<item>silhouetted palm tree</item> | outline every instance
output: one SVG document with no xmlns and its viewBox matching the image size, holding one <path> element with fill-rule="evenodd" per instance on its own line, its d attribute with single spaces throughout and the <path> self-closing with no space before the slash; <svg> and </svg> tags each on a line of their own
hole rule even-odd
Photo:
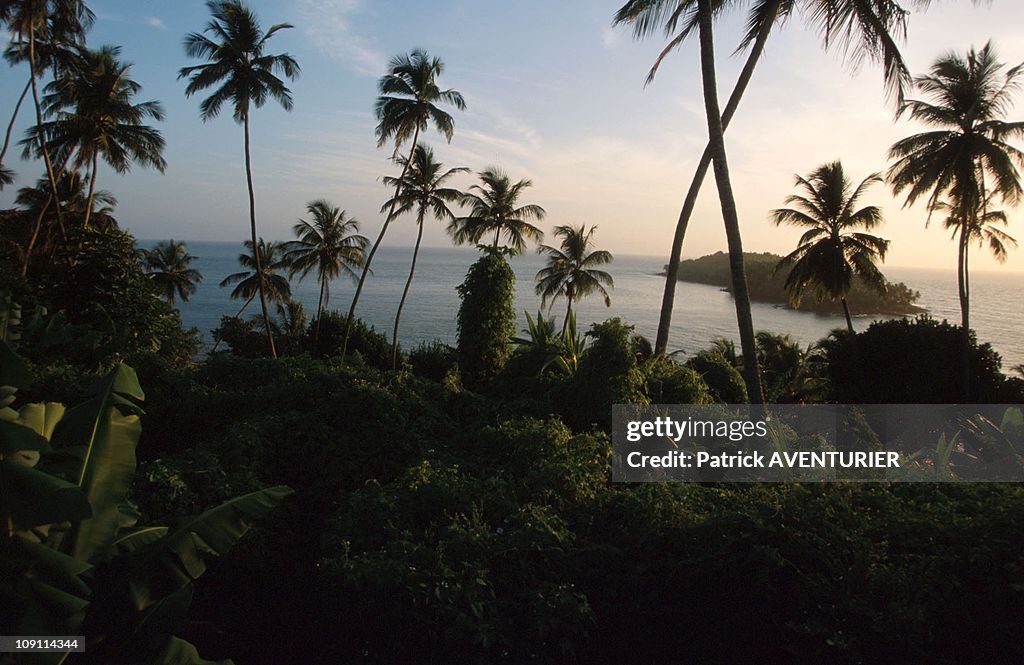
<svg viewBox="0 0 1024 665">
<path fill-rule="evenodd" d="M 251 107 L 261 108 L 269 98 L 275 100 L 289 112 L 293 106 L 292 95 L 278 74 L 293 81 L 299 75 L 300 67 L 293 57 L 287 54 L 273 55 L 265 53 L 267 43 L 278 31 L 293 27 L 286 23 L 275 24 L 264 33 L 253 11 L 238 0 L 207 1 L 212 18 L 202 33 L 190 33 L 185 40 L 185 51 L 190 58 L 205 58 L 207 63 L 181 68 L 179 78 L 188 77 L 187 97 L 212 87 L 217 89 L 200 103 L 200 115 L 204 122 L 216 117 L 225 103 L 233 105 L 235 121 L 244 126 L 245 154 L 252 245 L 257 245 L 257 230 L 251 161 L 250 126 Z M 258 279 L 263 320 L 272 357 L 277 357 L 269 315 L 265 280 Z M 258 251 L 255 255 L 257 276 L 263 275 Z"/>
<path fill-rule="evenodd" d="M 544 208 L 535 204 L 519 205 L 519 198 L 525 190 L 533 185 L 531 180 L 525 179 L 512 183 L 508 175 L 496 167 L 490 167 L 478 174 L 482 185 L 474 184 L 462 200 L 462 205 L 470 208 L 468 215 L 451 220 L 447 231 L 458 246 L 469 242 L 478 243 L 492 232 L 494 237 L 491 247 L 497 251 L 503 233 L 513 253 L 520 253 L 526 248 L 526 240 L 542 243 L 544 236 L 543 232 L 527 220 L 543 220 L 546 215 Z"/>
<path fill-rule="evenodd" d="M 803 9 L 802 14 L 821 36 L 826 47 L 837 46 L 855 63 L 865 58 L 882 62 L 888 91 L 901 99 L 910 77 L 895 40 L 905 35 L 907 12 L 894 0 L 817 0 L 800 3 L 796 0 L 763 0 L 750 5 L 745 34 L 738 50 L 751 49 L 721 117 L 723 133 L 730 123 L 750 80 L 774 25 L 784 23 L 794 11 Z M 647 83 L 652 82 L 662 61 L 698 28 L 697 0 L 629 0 L 615 13 L 614 24 L 631 24 L 635 38 L 640 39 L 663 32 L 669 40 L 648 74 Z M 702 183 L 712 162 L 712 146 L 709 141 L 692 179 L 677 221 L 669 260 L 655 349 L 658 354 L 666 353 L 683 242 Z M 708 7 L 717 14 L 740 5 L 737 0 L 714 0 Z M 930 0 L 920 0 L 914 4 L 926 7 Z"/>
<path fill-rule="evenodd" d="M 76 64 L 70 66 L 67 74 L 49 84 L 44 101 L 46 115 L 54 119 L 30 130 L 22 143 L 26 145 L 26 152 L 43 137 L 51 154 L 74 171 L 89 168 L 90 200 L 95 190 L 98 164 L 100 158 L 118 174 L 128 173 L 133 161 L 163 172 L 167 165 L 162 155 L 165 143 L 159 131 L 142 123 L 147 118 L 163 120 L 163 108 L 157 100 L 134 104 L 131 99 L 141 90 L 141 85 L 129 78 L 131 64 L 119 61 L 120 47 L 106 45 L 97 51 L 80 49 Z M 88 229 L 91 208 L 89 204 L 82 224 Z"/>
<path fill-rule="evenodd" d="M 1003 119 L 1020 87 L 1021 64 L 1004 72 L 1005 65 L 997 61 L 993 46 L 989 42 L 979 52 L 971 48 L 965 57 L 950 52 L 933 63 L 929 75 L 915 79 L 916 86 L 932 101 L 908 100 L 901 108 L 901 112 L 936 129 L 904 138 L 891 148 L 890 155 L 895 161 L 888 174 L 895 193 L 907 192 L 906 206 L 927 195 L 929 211 L 938 209 L 942 198 L 947 197 L 961 208 L 955 215 L 960 221 L 961 230 L 958 234 L 958 283 L 964 333 L 969 330 L 969 298 L 966 255 L 972 229 L 977 226 L 978 214 L 984 214 L 985 203 L 995 197 L 1012 205 L 1018 203 L 1023 192 L 1019 170 L 1024 164 L 1024 153 L 1007 142 L 1024 136 L 1024 122 L 1008 122 Z"/>
<path fill-rule="evenodd" d="M 280 244 L 265 241 L 261 238 L 258 245 L 259 251 L 258 256 L 253 256 L 253 243 L 247 239 L 243 244 L 247 252 L 239 253 L 238 262 L 245 270 L 229 275 L 220 282 L 220 287 L 235 286 L 230 295 L 230 299 L 245 299 L 245 303 L 234 318 L 239 317 L 251 302 L 260 292 L 259 270 L 257 264 L 261 266 L 264 277 L 264 287 L 268 300 L 277 303 L 285 303 L 291 299 L 290 283 L 284 273 L 288 272 L 289 265 L 283 257 L 284 253 Z"/>
<path fill-rule="evenodd" d="M 404 179 L 413 159 L 420 135 L 431 123 L 450 143 L 454 133 L 454 121 L 452 116 L 438 107 L 440 103 L 449 104 L 459 110 L 465 110 L 465 102 L 460 92 L 450 89 L 442 90 L 438 87 L 437 78 L 445 70 L 441 58 L 431 58 L 424 50 L 416 49 L 409 54 L 394 57 L 389 64 L 389 70 L 378 82 L 379 95 L 374 110 L 379 123 L 375 130 L 380 148 L 390 141 L 394 142 L 396 156 L 401 146 L 411 139 L 411 144 L 402 174 L 394 181 L 396 192 L 392 200 L 397 206 Z M 392 206 L 368 255 L 346 318 L 341 355 L 345 357 L 354 314 L 375 254 L 395 214 L 396 207 Z"/>
<path fill-rule="evenodd" d="M 84 35 L 96 19 L 83 0 L 0 0 L 0 20 L 14 36 L 14 41 L 20 49 L 27 44 L 27 55 L 30 68 L 30 83 L 36 115 L 36 126 L 43 126 L 43 117 L 37 83 L 42 67 L 46 64 L 37 52 L 37 38 L 46 34 L 48 27 L 55 27 L 54 38 L 71 37 L 78 43 L 84 43 Z M 58 185 L 58 175 L 46 145 L 40 136 L 39 149 L 44 161 L 49 182 L 56 204 L 56 215 L 62 234 L 66 235 L 60 204 Z"/>
<path fill-rule="evenodd" d="M 871 174 L 854 189 L 839 161 L 818 166 L 806 179 L 797 175 L 794 180 L 803 193 L 789 196 L 784 203 L 795 207 L 773 210 L 771 216 L 776 225 L 786 224 L 805 229 L 796 249 L 781 260 L 775 270 L 790 269 L 784 285 L 794 303 L 810 288 L 819 301 L 825 298 L 841 302 L 849 332 L 854 331 L 846 297 L 856 276 L 883 293 L 887 282 L 875 262 L 883 261 L 890 242 L 866 233 L 853 231 L 859 227 L 869 231 L 883 222 L 881 211 L 876 205 L 856 209 L 859 200 L 870 185 L 882 182 L 880 173 Z"/>
<path fill-rule="evenodd" d="M 542 297 L 542 307 L 550 300 L 563 295 L 567 301 L 567 308 L 562 330 L 563 338 L 571 315 L 573 303 L 595 292 L 600 293 L 606 305 L 610 306 L 611 300 L 606 288 L 614 288 L 614 280 L 608 272 L 595 268 L 612 262 L 613 257 L 607 250 L 593 250 L 593 235 L 598 227 L 592 226 L 589 231 L 584 224 L 579 226 L 561 225 L 554 228 L 554 236 L 561 238 L 560 249 L 542 244 L 537 252 L 547 256 L 547 266 L 536 273 L 536 293 Z"/>
<path fill-rule="evenodd" d="M 318 348 L 320 324 L 324 310 L 329 299 L 329 282 L 343 275 L 347 275 L 355 282 L 357 275 L 355 271 L 366 263 L 365 250 L 369 243 L 367 238 L 358 234 L 360 224 L 356 219 L 347 217 L 346 212 L 324 200 L 317 200 L 306 205 L 312 221 L 301 220 L 292 228 L 298 240 L 284 243 L 284 261 L 288 264 L 290 275 L 300 274 L 300 281 L 312 271 L 316 271 L 320 284 L 313 344 L 314 349 Z"/>
<path fill-rule="evenodd" d="M 444 165 L 436 160 L 432 149 L 420 143 L 415 149 L 412 161 L 400 183 L 397 178 L 385 177 L 384 184 L 395 188 L 396 195 L 382 206 L 381 212 L 391 209 L 396 217 L 415 209 L 418 230 L 410 270 L 396 314 L 393 332 L 392 370 L 397 370 L 400 319 L 414 276 L 426 217 L 429 212 L 436 220 L 447 221 L 455 217 L 447 204 L 459 201 L 464 197 L 464 192 L 445 186 L 446 181 L 458 173 L 468 172 L 466 168 L 452 168 L 445 170 Z"/>
<path fill-rule="evenodd" d="M 0 190 L 2 190 L 5 186 L 13 183 L 15 177 L 15 173 L 11 170 L 7 168 L 0 164 Z"/>
<path fill-rule="evenodd" d="M 190 254 L 186 244 L 172 240 L 158 242 L 152 249 L 142 250 L 143 266 L 147 274 L 153 281 L 167 302 L 173 306 L 176 296 L 186 303 L 196 291 L 198 283 L 203 281 L 203 274 L 189 266 L 198 259 Z"/>
</svg>

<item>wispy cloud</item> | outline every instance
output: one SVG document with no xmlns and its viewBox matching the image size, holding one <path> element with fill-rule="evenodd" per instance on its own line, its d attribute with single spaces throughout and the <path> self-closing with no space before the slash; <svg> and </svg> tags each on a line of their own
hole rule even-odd
<svg viewBox="0 0 1024 665">
<path fill-rule="evenodd" d="M 163 20 L 157 17 L 151 16 L 145 16 L 144 21 L 150 26 L 162 30 L 166 30 L 168 29 L 166 25 Z"/>
<path fill-rule="evenodd" d="M 609 27 L 604 29 L 601 36 L 601 40 L 604 47 L 608 49 L 615 49 L 622 41 L 622 36 L 621 32 L 611 27 Z"/>
<path fill-rule="evenodd" d="M 299 11 L 307 28 L 306 33 L 313 43 L 320 51 L 344 64 L 357 73 L 369 76 L 377 76 L 386 68 L 387 58 L 364 40 L 352 27 L 352 18 L 363 6 L 362 0 L 297 0 Z"/>
</svg>

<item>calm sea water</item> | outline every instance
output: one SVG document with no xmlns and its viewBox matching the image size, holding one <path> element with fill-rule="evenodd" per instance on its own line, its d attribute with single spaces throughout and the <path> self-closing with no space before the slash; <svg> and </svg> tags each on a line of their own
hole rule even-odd
<svg viewBox="0 0 1024 665">
<path fill-rule="evenodd" d="M 455 289 L 479 254 L 469 249 L 422 248 L 416 274 L 403 317 L 401 341 L 405 349 L 436 338 L 454 344 L 459 299 Z M 636 327 L 637 331 L 653 340 L 656 334 L 664 281 L 658 274 L 666 260 L 662 257 L 617 255 L 609 270 L 616 280 L 609 309 L 597 297 L 579 302 L 577 318 L 581 329 L 612 316 L 620 316 Z M 1024 362 L 1024 275 L 980 272 L 972 275 L 972 324 L 980 340 L 990 342 L 1003 358 L 1004 370 Z M 717 336 L 739 340 L 732 297 L 715 287 L 682 282 L 678 286 L 669 349 L 692 353 L 708 346 Z M 191 301 L 180 305 L 184 324 L 199 328 L 207 345 L 212 344 L 210 332 L 224 315 L 234 315 L 242 303 L 228 299 L 230 289 L 217 286 L 226 275 L 238 271 L 239 243 L 189 243 L 189 250 L 199 259 L 194 265 L 206 277 Z M 412 249 L 383 247 L 378 252 L 356 314 L 390 337 L 394 315 L 409 269 Z M 959 308 L 954 271 L 888 267 L 885 272 L 892 281 L 902 281 L 921 293 L 920 303 L 936 318 L 959 322 Z M 845 326 L 842 317 L 796 312 L 775 305 L 753 304 L 754 329 L 787 333 L 805 345 L 827 336 L 831 330 Z M 541 302 L 533 292 L 534 276 L 544 260 L 536 254 L 527 254 L 510 260 L 517 277 L 517 307 L 521 327 L 525 327 L 524 310 L 535 314 Z M 302 283 L 293 282 L 293 295 L 313 315 L 319 290 L 313 274 Z M 346 280 L 332 283 L 329 307 L 346 313 L 355 285 Z M 865 329 L 873 317 L 855 317 L 855 328 Z M 554 312 L 560 321 L 564 301 L 556 302 Z M 258 313 L 258 301 L 254 301 L 247 313 Z"/>
</svg>

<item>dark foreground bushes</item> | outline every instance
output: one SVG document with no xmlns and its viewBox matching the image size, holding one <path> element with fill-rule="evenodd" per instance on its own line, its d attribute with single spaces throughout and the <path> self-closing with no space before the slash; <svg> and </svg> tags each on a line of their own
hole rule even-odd
<svg viewBox="0 0 1024 665">
<path fill-rule="evenodd" d="M 608 482 L 609 441 L 604 433 L 576 434 L 556 418 L 514 417 L 515 405 L 425 380 L 297 358 L 278 362 L 217 358 L 151 392 L 142 443 L 143 507 L 156 521 L 172 495 L 197 505 L 226 486 L 287 483 L 297 491 L 293 500 L 212 569 L 198 588 L 192 618 L 220 631 L 217 639 L 200 645 L 204 653 L 231 655 L 240 663 L 743 662 L 838 663 L 947 662 L 1019 662 L 1024 648 L 1015 637 L 1024 603 L 1024 489 L 1007 485 L 753 485 L 749 486 L 613 485 Z"/>
</svg>

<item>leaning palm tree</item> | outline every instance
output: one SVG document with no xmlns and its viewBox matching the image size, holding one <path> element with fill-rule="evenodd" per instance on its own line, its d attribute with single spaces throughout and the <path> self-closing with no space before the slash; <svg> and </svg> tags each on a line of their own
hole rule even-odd
<svg viewBox="0 0 1024 665">
<path fill-rule="evenodd" d="M 41 69 L 46 63 L 37 51 L 37 40 L 46 35 L 47 28 L 59 24 L 62 36 L 70 36 L 78 43 L 84 43 L 84 35 L 96 18 L 83 0 L 0 0 L 0 20 L 13 35 L 15 43 L 19 49 L 25 48 L 30 69 L 30 83 L 35 110 L 37 126 L 43 126 L 43 113 L 38 91 L 37 81 L 41 74 Z M 41 133 L 39 139 L 39 151 L 45 163 L 47 175 L 56 205 L 56 214 L 61 231 L 65 234 L 58 190 L 58 175 L 45 142 Z"/>
<path fill-rule="evenodd" d="M 585 225 L 578 226 L 562 225 L 554 227 L 554 236 L 561 238 L 560 249 L 542 244 L 537 252 L 547 256 L 547 266 L 536 273 L 536 293 L 542 297 L 542 307 L 548 300 L 561 296 L 566 298 L 567 308 L 562 330 L 563 338 L 572 313 L 573 302 L 595 292 L 601 295 L 606 305 L 610 307 L 611 300 L 606 288 L 614 288 L 614 280 L 608 272 L 595 268 L 612 262 L 613 258 L 609 251 L 592 249 L 596 225 L 587 230 Z"/>
<path fill-rule="evenodd" d="M 792 301 L 798 302 L 807 291 L 812 291 L 818 301 L 827 299 L 841 303 L 849 332 L 854 333 L 847 297 L 855 277 L 883 293 L 887 282 L 875 262 L 883 261 L 890 241 L 854 229 L 871 230 L 883 222 L 881 211 L 877 206 L 856 207 L 868 187 L 883 181 L 878 172 L 870 175 L 854 188 L 845 173 L 842 164 L 837 161 L 818 166 L 807 178 L 796 175 L 795 183 L 802 193 L 789 196 L 784 203 L 793 207 L 773 210 L 770 216 L 776 225 L 788 224 L 805 230 L 795 250 L 780 260 L 775 270 L 789 269 L 785 287 Z"/>
<path fill-rule="evenodd" d="M 167 164 L 162 155 L 166 143 L 159 131 L 144 124 L 146 117 L 161 121 L 164 116 L 163 108 L 157 100 L 133 104 L 133 98 L 142 87 L 130 77 L 131 64 L 119 61 L 120 46 L 104 46 L 96 51 L 81 49 L 68 74 L 50 83 L 44 101 L 46 115 L 54 119 L 30 130 L 24 141 L 26 152 L 44 139 L 49 152 L 74 171 L 89 168 L 89 198 L 82 227 L 89 229 L 91 202 L 95 189 L 100 158 L 118 174 L 130 172 L 132 162 L 164 172 Z"/>
<path fill-rule="evenodd" d="M 519 199 L 523 192 L 534 184 L 527 178 L 512 183 L 510 177 L 498 168 L 490 167 L 478 174 L 482 184 L 473 184 L 461 203 L 470 209 L 467 216 L 453 219 L 448 226 L 448 232 L 455 244 L 478 243 L 493 232 L 492 250 L 498 250 L 502 234 L 514 255 L 520 253 L 525 249 L 527 239 L 541 244 L 544 237 L 543 232 L 527 220 L 542 221 L 546 215 L 545 208 L 535 204 L 519 205 Z"/>
<path fill-rule="evenodd" d="M 445 70 L 441 58 L 429 56 L 424 50 L 416 49 L 409 54 L 394 57 L 389 64 L 389 70 L 378 82 L 379 94 L 374 108 L 378 123 L 375 130 L 380 148 L 393 140 L 396 157 L 401 146 L 411 139 L 411 144 L 400 178 L 392 181 L 396 189 L 394 202 L 368 255 L 357 285 L 346 319 L 342 345 L 341 356 L 345 356 L 355 311 L 374 257 L 395 214 L 405 176 L 411 165 L 421 133 L 431 125 L 451 143 L 454 131 L 454 119 L 437 105 L 443 103 L 463 111 L 466 107 L 462 94 L 453 89 L 442 90 L 438 87 L 437 78 Z"/>
<path fill-rule="evenodd" d="M 185 39 L 185 51 L 190 58 L 206 58 L 207 63 L 181 68 L 179 78 L 189 78 L 186 97 L 215 86 L 215 91 L 200 104 L 200 116 L 204 122 L 216 118 L 225 102 L 233 105 L 235 121 L 244 127 L 245 162 L 249 201 L 249 210 L 252 244 L 257 246 L 258 240 L 252 172 L 250 136 L 251 107 L 260 108 L 271 98 L 280 103 L 283 108 L 290 111 L 293 105 L 291 93 L 278 74 L 292 80 L 298 77 L 300 68 L 295 59 L 287 54 L 272 55 L 265 53 L 268 41 L 279 31 L 293 27 L 286 23 L 275 24 L 264 32 L 253 12 L 239 0 L 210 0 L 206 4 L 213 17 L 202 33 L 191 33 Z M 255 258 L 263 320 L 272 358 L 276 356 L 260 254 L 256 251 Z"/>
<path fill-rule="evenodd" d="M 173 305 L 176 297 L 186 303 L 196 292 L 198 283 L 203 281 L 203 274 L 189 266 L 198 259 L 190 254 L 186 244 L 172 240 L 158 242 L 152 249 L 142 250 L 143 267 L 167 302 Z"/>
<path fill-rule="evenodd" d="M 358 234 L 359 222 L 329 202 L 321 199 L 311 202 L 306 206 L 312 221 L 301 220 L 292 228 L 298 239 L 284 244 L 284 260 L 289 266 L 291 276 L 298 274 L 302 280 L 312 271 L 316 271 L 320 284 L 313 343 L 313 348 L 317 349 L 321 319 L 329 298 L 329 283 L 343 274 L 355 281 L 357 277 L 356 270 L 364 265 L 366 260 L 365 251 L 369 243 L 366 237 Z"/>
<path fill-rule="evenodd" d="M 882 62 L 887 90 L 901 100 L 910 76 L 897 45 L 897 39 L 905 36 L 907 12 L 894 0 L 804 0 L 764 0 L 751 4 L 747 20 L 747 28 L 738 50 L 751 49 L 721 117 L 723 132 L 729 125 L 746 90 L 773 27 L 784 22 L 798 10 L 822 37 L 826 48 L 836 46 L 855 63 L 865 58 Z M 646 77 L 651 84 L 664 59 L 698 29 L 698 0 L 629 0 L 616 13 L 613 23 L 631 25 L 635 39 L 642 39 L 663 32 L 669 40 Z M 702 183 L 712 162 L 712 145 L 709 140 L 692 179 L 677 220 L 668 266 L 655 350 L 659 354 L 666 353 L 683 243 Z M 719 13 L 740 5 L 736 0 L 715 0 L 709 4 L 712 12 Z M 917 0 L 915 4 L 922 7 L 929 5 L 931 0 Z"/>
<path fill-rule="evenodd" d="M 1017 204 L 1024 193 L 1018 168 L 1024 167 L 1024 152 L 1010 144 L 1010 140 L 1024 137 L 1024 122 L 1009 122 L 1004 119 L 1020 86 L 1024 64 L 1008 69 L 998 60 L 990 42 L 979 51 L 971 48 L 965 57 L 949 52 L 933 64 L 928 75 L 915 79 L 916 86 L 931 100 L 907 100 L 900 111 L 936 129 L 904 138 L 891 148 L 890 155 L 895 161 L 888 174 L 895 193 L 907 192 L 906 206 L 926 196 L 929 212 L 949 209 L 940 205 L 944 196 L 960 208 L 954 213 L 962 228 L 958 236 L 958 285 L 964 333 L 969 330 L 969 293 L 967 289 L 966 257 L 972 231 L 976 228 L 988 202 L 996 198 L 1012 205 Z"/>
<path fill-rule="evenodd" d="M 396 195 L 382 206 L 381 213 L 393 208 L 395 217 L 415 210 L 418 230 L 410 270 L 396 314 L 393 332 L 392 370 L 397 370 L 399 329 L 401 316 L 414 276 L 426 218 L 428 213 L 437 220 L 446 221 L 455 218 L 447 204 L 460 201 L 464 195 L 462 191 L 445 186 L 447 181 L 457 174 L 467 172 L 463 167 L 444 169 L 444 165 L 436 160 L 432 149 L 420 143 L 415 149 L 412 161 L 400 183 L 397 178 L 385 177 L 384 185 L 395 188 Z"/>
<path fill-rule="evenodd" d="M 229 297 L 234 300 L 244 299 L 244 303 L 233 318 L 238 320 L 245 310 L 262 290 L 269 301 L 279 304 L 290 302 L 291 298 L 290 282 L 286 274 L 290 265 L 284 260 L 282 246 L 273 242 L 267 242 L 260 238 L 257 252 L 253 253 L 253 244 L 251 240 L 244 241 L 243 245 L 246 251 L 239 254 L 238 261 L 243 270 L 229 275 L 219 283 L 220 288 L 235 285 Z M 218 339 L 213 350 L 217 349 L 221 340 Z"/>
</svg>

